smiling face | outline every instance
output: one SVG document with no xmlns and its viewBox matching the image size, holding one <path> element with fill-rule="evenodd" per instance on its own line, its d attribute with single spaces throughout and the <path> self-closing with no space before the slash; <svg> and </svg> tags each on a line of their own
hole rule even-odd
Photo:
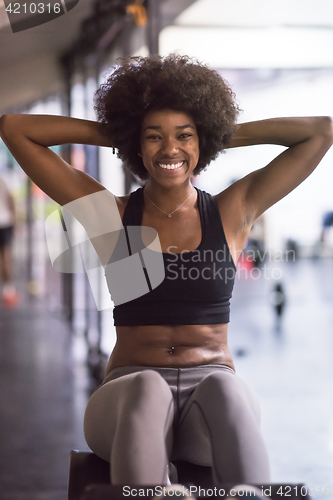
<svg viewBox="0 0 333 500">
<path fill-rule="evenodd" d="M 192 118 L 186 113 L 170 110 L 150 111 L 145 117 L 142 125 L 141 138 L 141 154 L 143 163 L 149 174 L 149 178 L 154 180 L 167 187 L 179 184 L 190 178 L 190 176 L 197 165 L 199 158 L 199 140 L 195 124 Z"/>
</svg>

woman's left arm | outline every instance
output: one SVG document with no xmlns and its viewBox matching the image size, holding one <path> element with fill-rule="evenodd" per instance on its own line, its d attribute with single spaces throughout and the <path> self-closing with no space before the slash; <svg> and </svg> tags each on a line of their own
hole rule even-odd
<svg viewBox="0 0 333 500">
<path fill-rule="evenodd" d="M 241 192 L 243 211 L 243 225 L 250 226 L 266 210 L 289 193 L 310 175 L 333 143 L 333 122 L 331 117 L 303 117 L 299 118 L 277 118 L 240 124 L 228 148 L 262 144 L 273 144 L 285 146 L 288 148 L 265 167 L 252 172 L 239 181 L 238 188 Z"/>
</svg>

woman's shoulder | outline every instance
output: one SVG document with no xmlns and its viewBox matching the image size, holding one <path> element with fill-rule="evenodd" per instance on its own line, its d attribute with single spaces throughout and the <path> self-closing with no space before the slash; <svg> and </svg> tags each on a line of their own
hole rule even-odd
<svg viewBox="0 0 333 500">
<path fill-rule="evenodd" d="M 117 196 L 115 197 L 117 205 L 121 218 L 123 217 L 125 209 L 127 205 L 128 201 L 130 197 L 130 194 L 122 196 Z"/>
<path fill-rule="evenodd" d="M 123 217 L 124 213 L 130 199 L 131 198 L 133 198 L 133 201 L 140 202 L 140 198 L 142 195 L 142 188 L 139 188 L 126 195 L 122 196 L 117 196 L 116 199 L 117 204 L 121 217 Z"/>
</svg>

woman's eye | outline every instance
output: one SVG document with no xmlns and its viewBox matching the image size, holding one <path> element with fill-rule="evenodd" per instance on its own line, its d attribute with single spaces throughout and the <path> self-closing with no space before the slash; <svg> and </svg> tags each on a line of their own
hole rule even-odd
<svg viewBox="0 0 333 500">
<path fill-rule="evenodd" d="M 179 138 L 182 139 L 186 139 L 192 136 L 192 134 L 184 133 L 185 134 L 181 134 Z"/>
<path fill-rule="evenodd" d="M 158 140 L 160 137 L 157 135 L 149 135 L 147 138 L 147 139 L 152 140 Z"/>
</svg>

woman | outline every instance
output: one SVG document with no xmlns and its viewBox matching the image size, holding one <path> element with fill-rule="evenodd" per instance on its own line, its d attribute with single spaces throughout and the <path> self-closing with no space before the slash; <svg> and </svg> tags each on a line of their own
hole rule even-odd
<svg viewBox="0 0 333 500">
<path fill-rule="evenodd" d="M 97 92 L 96 103 L 99 123 L 65 117 L 10 115 L 1 118 L 1 134 L 6 144 L 22 167 L 36 184 L 58 203 L 62 205 L 103 190 L 103 186 L 83 172 L 75 170 L 47 147 L 58 144 L 79 143 L 118 148 L 120 158 L 145 182 L 145 186 L 129 196 L 117 197 L 116 202 L 124 226 L 142 225 L 154 228 L 158 232 L 165 266 L 165 280 L 152 291 L 136 299 L 117 306 L 114 313 L 117 332 L 117 342 L 109 362 L 104 382 L 91 397 L 85 414 L 85 432 L 87 441 L 92 450 L 111 464 L 111 480 L 113 484 L 166 484 L 168 460 L 177 458 L 204 465 L 212 465 L 215 482 L 235 482 L 264 483 L 269 481 L 268 458 L 259 429 L 259 406 L 255 394 L 236 374 L 227 342 L 230 300 L 237 261 L 254 221 L 268 208 L 290 192 L 312 172 L 332 144 L 332 121 L 329 117 L 307 118 L 279 118 L 235 125 L 238 112 L 232 92 L 217 73 L 185 57 L 171 55 L 164 59 L 157 57 L 128 59 Z M 288 148 L 264 168 L 254 171 L 214 197 L 194 188 L 190 176 L 197 175 L 224 148 L 247 146 L 255 144 L 279 144 Z"/>
</svg>

